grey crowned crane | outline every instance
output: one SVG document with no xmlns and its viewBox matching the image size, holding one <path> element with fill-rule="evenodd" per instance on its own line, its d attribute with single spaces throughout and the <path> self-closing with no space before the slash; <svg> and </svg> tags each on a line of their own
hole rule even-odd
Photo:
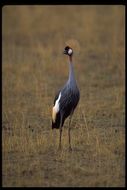
<svg viewBox="0 0 127 190">
<path fill-rule="evenodd" d="M 71 127 L 71 119 L 75 109 L 79 101 L 80 97 L 80 93 L 75 79 L 73 65 L 72 59 L 73 55 L 73 51 L 71 47 L 67 46 L 66 46 L 64 50 L 64 54 L 65 54 L 68 56 L 69 60 L 69 75 L 68 79 L 66 83 L 58 92 L 55 97 L 52 112 L 52 129 L 54 129 L 55 128 L 60 130 L 59 147 L 59 149 L 61 149 L 61 145 L 62 129 L 64 122 L 67 117 L 69 117 L 68 138 L 69 136 L 69 150 L 72 150 L 71 145 L 71 137 L 70 133 Z"/>
</svg>

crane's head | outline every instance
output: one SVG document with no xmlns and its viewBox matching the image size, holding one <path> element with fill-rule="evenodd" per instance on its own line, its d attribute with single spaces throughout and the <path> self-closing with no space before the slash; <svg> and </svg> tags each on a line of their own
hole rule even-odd
<svg viewBox="0 0 127 190">
<path fill-rule="evenodd" d="M 72 48 L 68 46 L 66 46 L 64 50 L 64 54 L 69 55 L 67 56 L 72 56 L 73 52 Z"/>
</svg>

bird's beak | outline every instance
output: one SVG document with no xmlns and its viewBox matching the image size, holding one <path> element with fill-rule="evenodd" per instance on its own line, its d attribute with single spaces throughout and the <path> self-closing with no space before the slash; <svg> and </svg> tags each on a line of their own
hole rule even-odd
<svg viewBox="0 0 127 190">
<path fill-rule="evenodd" d="M 67 54 L 66 50 L 64 50 L 63 53 L 66 54 Z"/>
</svg>

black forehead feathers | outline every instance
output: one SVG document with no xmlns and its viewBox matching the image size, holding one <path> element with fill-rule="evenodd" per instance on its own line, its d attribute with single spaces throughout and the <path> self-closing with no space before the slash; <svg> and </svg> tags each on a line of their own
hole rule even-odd
<svg viewBox="0 0 127 190">
<path fill-rule="evenodd" d="M 70 48 L 71 47 L 67 46 L 66 45 L 65 50 L 69 50 Z"/>
</svg>

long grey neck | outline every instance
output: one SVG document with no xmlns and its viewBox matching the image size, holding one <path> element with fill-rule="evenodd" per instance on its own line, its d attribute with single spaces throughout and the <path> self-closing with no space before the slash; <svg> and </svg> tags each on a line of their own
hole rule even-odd
<svg viewBox="0 0 127 190">
<path fill-rule="evenodd" d="M 69 74 L 68 83 L 72 83 L 70 84 L 72 85 L 76 83 L 74 73 L 73 65 L 72 60 L 72 56 L 69 56 Z"/>
</svg>

